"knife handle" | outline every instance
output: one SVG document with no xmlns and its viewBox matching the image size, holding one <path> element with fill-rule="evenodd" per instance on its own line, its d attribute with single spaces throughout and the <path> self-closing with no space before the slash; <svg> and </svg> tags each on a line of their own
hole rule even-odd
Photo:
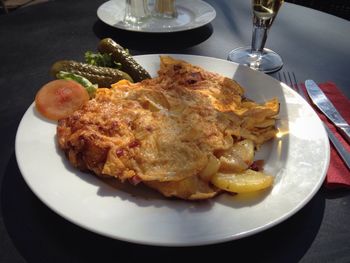
<svg viewBox="0 0 350 263">
<path fill-rule="evenodd" d="M 343 127 L 339 127 L 339 131 L 349 144 L 350 144 L 350 126 L 346 125 L 348 126 Z"/>
<path fill-rule="evenodd" d="M 326 124 L 324 124 L 324 126 L 327 132 L 328 136 L 330 140 L 334 146 L 338 153 L 345 163 L 348 169 L 350 170 L 350 154 L 345 148 L 342 144 L 336 137 Z"/>
</svg>

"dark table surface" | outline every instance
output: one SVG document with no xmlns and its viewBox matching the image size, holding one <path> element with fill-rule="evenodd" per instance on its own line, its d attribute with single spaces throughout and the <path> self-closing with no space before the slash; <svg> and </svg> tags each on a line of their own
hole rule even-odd
<svg viewBox="0 0 350 263">
<path fill-rule="evenodd" d="M 130 49 L 132 54 L 167 53 L 182 53 L 209 56 L 226 59 L 228 52 L 235 47 L 249 44 L 251 37 L 250 1 L 242 0 L 207 1 L 217 10 L 217 16 L 212 23 L 195 30 L 168 34 L 153 34 L 128 32 L 108 27 L 97 19 L 96 10 L 104 1 L 79 1 L 58 0 L 22 9 L 0 17 L 0 85 L 2 93 L 0 97 L 0 118 L 1 122 L 0 137 L 0 262 L 98 262 L 127 259 L 135 261 L 141 260 L 178 261 L 186 259 L 205 259 L 264 262 L 350 262 L 350 190 L 328 190 L 322 187 L 307 205 L 289 219 L 270 229 L 255 235 L 227 243 L 197 247 L 178 248 L 146 246 L 127 243 L 98 235 L 81 228 L 60 217 L 43 204 L 31 191 L 23 180 L 16 161 L 14 144 L 17 127 L 24 113 L 31 103 L 39 87 L 51 79 L 47 71 L 53 62 L 63 58 L 82 59 L 83 51 L 95 49 L 100 38 L 111 37 Z M 267 46 L 282 55 L 285 63 L 283 71 L 293 71 L 300 82 L 310 78 L 318 82 L 333 81 L 350 98 L 350 83 L 348 62 L 350 58 L 350 22 L 321 12 L 285 3 L 269 34 Z"/>
</svg>

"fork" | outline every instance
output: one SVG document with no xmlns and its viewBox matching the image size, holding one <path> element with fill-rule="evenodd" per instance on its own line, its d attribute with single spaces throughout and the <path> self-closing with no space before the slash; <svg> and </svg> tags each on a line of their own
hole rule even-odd
<svg viewBox="0 0 350 263">
<path fill-rule="evenodd" d="M 307 101 L 306 96 L 302 88 L 299 86 L 295 76 L 294 72 L 290 73 L 291 72 L 287 72 L 287 75 L 284 71 L 283 74 L 283 79 L 285 80 L 282 80 L 281 74 L 282 73 L 278 72 L 278 76 L 279 80 L 283 82 L 299 93 L 304 99 L 305 100 Z M 288 79 L 287 77 L 288 75 Z"/>
<path fill-rule="evenodd" d="M 348 168 L 349 170 L 350 168 L 350 155 L 349 153 L 342 144 L 324 122 L 322 121 L 327 133 L 330 140 L 341 157 L 345 163 Z M 294 72 L 290 73 L 291 72 L 284 73 L 286 72 L 280 73 L 279 71 L 277 76 L 280 81 L 283 82 L 289 86 L 303 97 L 306 102 L 308 102 L 308 101 L 304 92 L 301 86 L 296 79 Z"/>
</svg>

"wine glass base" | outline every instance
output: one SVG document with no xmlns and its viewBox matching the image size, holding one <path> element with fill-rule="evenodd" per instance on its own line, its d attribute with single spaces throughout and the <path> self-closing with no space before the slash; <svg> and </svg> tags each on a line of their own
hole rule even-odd
<svg viewBox="0 0 350 263">
<path fill-rule="evenodd" d="M 272 50 L 264 48 L 262 53 L 252 52 L 251 47 L 241 47 L 235 49 L 230 52 L 227 59 L 230 61 L 238 63 L 244 65 L 248 66 L 253 69 L 266 73 L 271 73 L 277 71 L 282 68 L 283 62 L 280 56 Z"/>
</svg>

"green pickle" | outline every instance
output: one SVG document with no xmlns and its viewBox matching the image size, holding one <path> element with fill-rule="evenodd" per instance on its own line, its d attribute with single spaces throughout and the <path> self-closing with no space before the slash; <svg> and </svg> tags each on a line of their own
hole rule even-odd
<svg viewBox="0 0 350 263">
<path fill-rule="evenodd" d="M 113 60 L 118 63 L 122 64 L 122 70 L 128 73 L 133 79 L 136 82 L 142 81 L 142 80 L 151 78 L 150 74 L 139 64 L 135 61 L 133 57 L 121 46 L 110 38 L 105 38 L 100 41 L 98 45 L 98 51 L 103 54 L 107 54 L 111 55 Z"/>
<path fill-rule="evenodd" d="M 96 66 L 71 60 L 62 60 L 54 63 L 51 68 L 51 74 L 55 77 L 61 71 L 72 73 L 83 77 L 87 79 L 92 83 L 96 84 L 100 87 L 110 88 L 111 84 L 118 82 L 120 80 L 125 79 L 133 82 L 132 77 L 127 73 L 117 69 L 105 67 Z"/>
</svg>

